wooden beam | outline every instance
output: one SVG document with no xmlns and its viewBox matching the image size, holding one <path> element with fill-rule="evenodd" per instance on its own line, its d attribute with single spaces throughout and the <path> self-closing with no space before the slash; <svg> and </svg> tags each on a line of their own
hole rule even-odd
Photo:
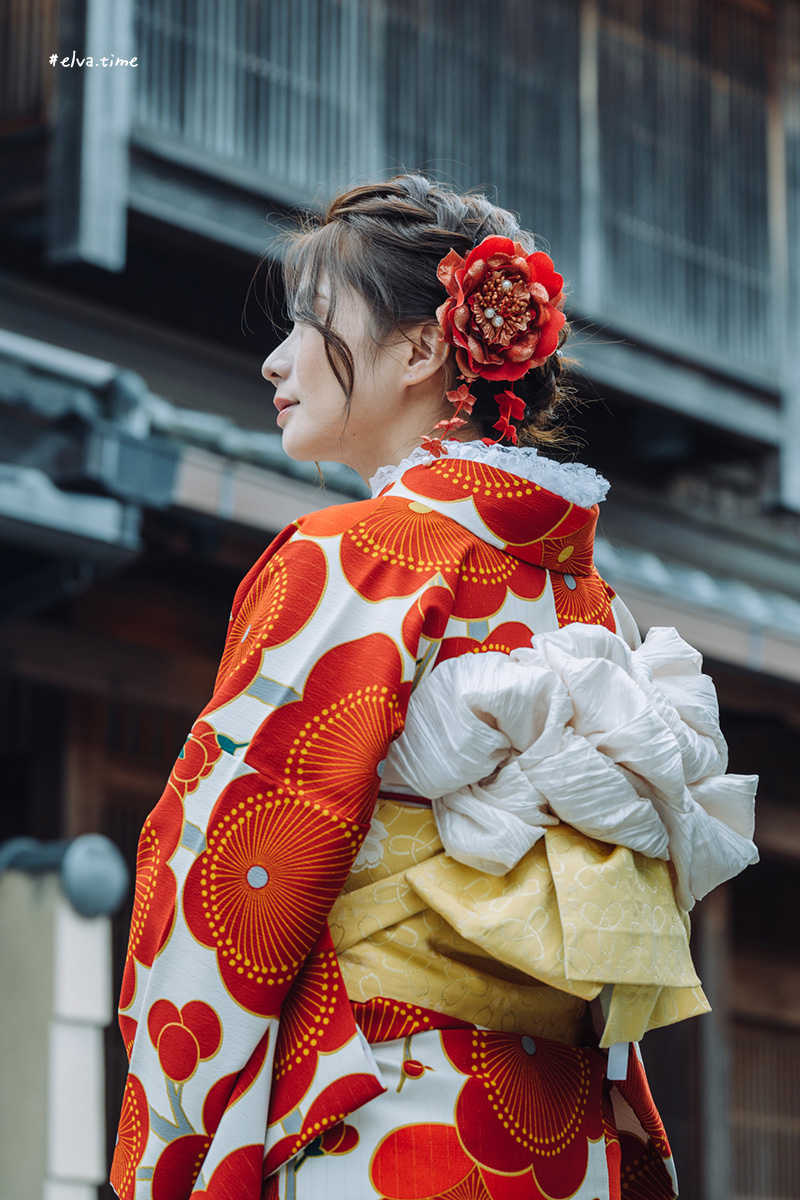
<svg viewBox="0 0 800 1200">
<path fill-rule="evenodd" d="M 194 716 L 204 707 L 211 697 L 217 663 L 207 658 L 183 653 L 170 654 L 132 643 L 124 643 L 81 630 L 65 629 L 32 622 L 15 622 L 0 626 L 0 663 L 5 671 L 74 693 L 92 696 L 109 696 L 136 701 Z"/>
<path fill-rule="evenodd" d="M 732 962 L 730 998 L 731 1009 L 735 1016 L 755 1021 L 772 1023 L 800 1029 L 800 967 L 795 963 L 779 962 L 772 958 L 756 955 L 736 955 Z"/>
<path fill-rule="evenodd" d="M 780 445 L 782 436 L 782 420 L 778 399 L 706 372 L 687 362 L 669 358 L 643 346 L 603 334 L 588 336 L 578 329 L 575 341 L 575 355 L 580 365 L 580 373 L 601 388 L 608 388 L 748 438 L 762 445 Z"/>
</svg>

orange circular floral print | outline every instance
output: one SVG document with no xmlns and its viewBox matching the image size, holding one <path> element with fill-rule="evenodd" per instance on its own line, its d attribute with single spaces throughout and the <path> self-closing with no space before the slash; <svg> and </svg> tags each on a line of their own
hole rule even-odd
<svg viewBox="0 0 800 1200">
<path fill-rule="evenodd" d="M 278 746 L 284 762 L 283 782 L 298 795 L 318 798 L 326 804 L 337 803 L 337 812 L 368 823 L 380 780 L 377 770 L 391 742 L 402 731 L 411 683 L 402 683 L 402 664 L 396 644 L 385 634 L 374 634 L 335 646 L 320 658 L 310 673 L 300 701 L 284 705 L 268 716 L 250 743 L 249 762 L 270 761 Z"/>
<path fill-rule="evenodd" d="M 306 1094 L 314 1078 L 320 1053 L 329 1054 L 344 1044 L 352 1035 L 352 1018 L 335 952 L 330 946 L 310 955 L 291 989 L 281 1010 L 273 1073 L 274 1086 L 269 1113 L 269 1125 L 279 1121 L 295 1109 Z"/>
<path fill-rule="evenodd" d="M 532 1168 L 541 1188 L 550 1197 L 564 1198 L 574 1194 L 585 1175 L 588 1163 L 588 1140 L 603 1137 L 600 1109 L 603 1073 L 601 1056 L 584 1051 L 551 1040 L 478 1031 L 444 1031 L 441 1036 L 446 1054 L 457 1070 L 469 1076 L 456 1103 L 456 1124 L 463 1147 L 478 1163 L 493 1171 L 514 1174 Z"/>
<path fill-rule="evenodd" d="M 517 648 L 530 648 L 532 635 L 530 628 L 519 622 L 506 622 L 499 625 L 481 640 L 468 637 L 451 636 L 443 639 L 437 657 L 437 664 L 449 658 L 456 657 L 466 653 L 482 653 L 493 651 L 508 653 Z"/>
<path fill-rule="evenodd" d="M 265 1179 L 305 1146 L 337 1127 L 347 1113 L 352 1112 L 374 1099 L 384 1091 L 374 1074 L 357 1072 L 341 1076 L 323 1089 L 309 1107 L 299 1133 L 285 1136 L 272 1145 L 265 1158 L 263 1171 Z"/>
<path fill-rule="evenodd" d="M 279 787 L 267 787 L 257 775 L 236 779 L 224 790 L 211 815 L 207 830 L 207 847 L 189 870 L 184 895 L 184 910 L 189 929 L 198 941 L 216 951 L 221 978 L 232 997 L 246 1010 L 265 1016 L 277 1014 L 286 991 L 316 939 L 322 924 L 345 880 L 363 834 L 362 828 L 314 802 L 297 797 Z"/>
<path fill-rule="evenodd" d="M 511 555 L 476 538 L 462 561 L 455 589 L 453 616 L 462 619 L 480 620 L 493 615 L 501 608 L 509 592 L 525 600 L 538 600 L 545 591 L 547 576 L 543 569 L 518 560 Z"/>
<path fill-rule="evenodd" d="M 422 498 L 448 502 L 470 499 L 484 527 L 504 545 L 516 550 L 531 551 L 515 555 L 538 565 L 549 565 L 543 561 L 541 546 L 544 541 L 575 534 L 586 527 L 592 536 L 599 510 L 596 505 L 589 509 L 582 508 L 536 484 L 477 460 L 442 457 L 431 465 L 412 467 L 403 474 L 402 483 Z M 519 536 L 521 527 L 526 531 L 524 543 Z"/>
<path fill-rule="evenodd" d="M 117 1144 L 115 1148 L 111 1174 L 111 1183 L 121 1200 L 133 1200 L 136 1186 L 136 1170 L 143 1156 L 149 1135 L 149 1122 L 147 1098 L 141 1080 L 129 1073 L 123 1095 Z"/>
<path fill-rule="evenodd" d="M 554 601 L 559 627 L 575 622 L 602 625 L 614 632 L 617 627 L 610 601 L 610 590 L 594 568 L 591 573 L 583 576 L 551 572 L 551 577 Z"/>
<path fill-rule="evenodd" d="M 255 1144 L 238 1147 L 225 1157 L 214 1170 L 205 1189 L 191 1192 L 192 1200 L 230 1200 L 234 1197 L 260 1197 L 262 1187 L 263 1146 Z M 169 1193 L 170 1197 L 188 1195 L 190 1189 L 183 1191 L 177 1189 Z M 153 1200 L 159 1200 L 153 1188 Z"/>
<path fill-rule="evenodd" d="M 420 589 L 425 582 L 439 574 L 448 581 L 458 575 L 463 558 L 475 539 L 468 531 L 422 502 L 387 496 L 367 516 L 343 535 L 340 552 L 343 571 L 352 587 L 368 600 L 378 600 L 391 596 L 407 596 Z"/>
<path fill-rule="evenodd" d="M 129 1007 L 134 998 L 136 986 L 136 961 L 149 968 L 171 933 L 175 917 L 176 881 L 168 863 L 178 844 L 182 830 L 183 807 L 169 784 L 156 807 L 146 820 L 139 840 L 135 881 L 134 900 L 126 962 L 123 976 L 120 1005 L 123 1010 Z"/>
<path fill-rule="evenodd" d="M 270 558 L 252 584 L 230 624 L 215 687 L 215 706 L 246 687 L 257 674 L 264 651 L 284 643 L 297 635 L 313 615 L 325 591 L 327 579 L 327 563 L 323 549 L 313 541 L 295 540 L 284 545 Z"/>
<path fill-rule="evenodd" d="M 373 1156 L 370 1171 L 371 1182 L 384 1200 L 426 1200 L 430 1197 L 437 1197 L 459 1185 L 474 1173 L 475 1163 L 467 1154 L 454 1125 L 427 1123 L 403 1126 L 389 1133 L 379 1144 Z M 413 1170 L 408 1169 L 413 1162 Z"/>
<path fill-rule="evenodd" d="M 643 1142 L 631 1133 L 620 1132 L 621 1160 L 621 1200 L 674 1200 L 675 1193 L 671 1178 L 666 1165 L 651 1141 Z"/>
<path fill-rule="evenodd" d="M 186 795 L 195 791 L 202 779 L 210 774 L 223 751 L 218 741 L 216 731 L 206 721 L 198 720 L 193 727 L 174 765 L 167 784 L 173 789 L 181 801 L 185 800 Z"/>
<path fill-rule="evenodd" d="M 189 1134 L 175 1139 L 166 1145 L 155 1164 L 152 1180 L 152 1200 L 172 1200 L 176 1195 L 187 1196 L 192 1192 L 193 1186 L 201 1170 L 211 1143 L 211 1137 L 203 1134 Z"/>
</svg>

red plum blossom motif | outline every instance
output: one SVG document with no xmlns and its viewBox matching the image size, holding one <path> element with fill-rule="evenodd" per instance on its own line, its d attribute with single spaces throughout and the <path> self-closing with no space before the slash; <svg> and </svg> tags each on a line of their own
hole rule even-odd
<svg viewBox="0 0 800 1200">
<path fill-rule="evenodd" d="M 456 1104 L 456 1125 L 462 1145 L 480 1167 L 508 1175 L 531 1171 L 545 1195 L 562 1200 L 573 1195 L 585 1177 L 588 1164 L 588 1141 L 603 1138 L 601 1103 L 605 1061 L 603 1056 L 546 1039 L 477 1031 L 472 1032 L 446 1031 L 441 1034 L 443 1047 L 454 1067 L 469 1077 Z"/>
<path fill-rule="evenodd" d="M 519 622 L 505 622 L 495 627 L 484 639 L 480 640 L 466 636 L 451 636 L 443 639 L 437 656 L 437 664 L 451 658 L 467 653 L 482 653 L 493 651 L 508 653 L 517 648 L 529 648 L 531 644 L 531 630 Z"/>
<path fill-rule="evenodd" d="M 571 503 L 538 485 L 479 461 L 443 458 L 429 466 L 414 466 L 403 474 L 403 484 L 423 498 L 446 502 L 471 499 L 477 515 L 489 534 L 494 536 L 515 558 L 551 569 L 563 569 L 558 555 L 570 544 L 577 553 L 587 547 L 591 550 L 599 509 L 597 505 L 587 509 Z M 525 514 L 525 520 L 520 522 L 520 512 Z"/>
<path fill-rule="evenodd" d="M 270 1106 L 268 1125 L 282 1120 L 299 1105 L 312 1083 L 320 1054 L 330 1054 L 348 1041 L 354 1034 L 353 1017 L 328 929 L 326 927 L 315 950 L 306 961 L 282 1007 L 273 1073 L 274 1087 Z"/>
<path fill-rule="evenodd" d="M 353 1002 L 352 1007 L 356 1022 L 370 1044 L 377 1044 L 402 1038 L 427 1030 L 458 1027 L 466 1029 L 473 1028 L 467 1023 L 423 1007 L 386 997 L 377 997 L 365 1002 Z"/>
<path fill-rule="evenodd" d="M 160 800 L 145 822 L 138 845 L 133 908 L 128 947 L 121 992 L 120 1007 L 124 1010 L 130 1006 L 136 991 L 136 962 L 149 968 L 170 936 L 175 916 L 176 882 L 168 863 L 179 842 L 183 820 L 183 808 L 169 782 Z"/>
<path fill-rule="evenodd" d="M 200 943 L 216 950 L 221 978 L 232 997 L 245 1009 L 263 1016 L 277 1015 L 283 998 L 313 944 L 350 868 L 362 836 L 362 827 L 309 800 L 304 800 L 278 786 L 268 787 L 258 774 L 237 778 L 223 791 L 208 822 L 206 851 L 200 854 L 188 873 L 184 896 L 184 911 L 189 928 Z"/>
<path fill-rule="evenodd" d="M 191 1078 L 200 1062 L 213 1058 L 221 1044 L 222 1034 L 219 1018 L 213 1009 L 203 1001 L 197 1000 L 185 1004 L 180 1010 L 168 999 L 155 1000 L 148 1013 L 147 1024 L 150 1038 L 157 1051 L 160 1064 L 166 1076 L 177 1083 L 182 1083 Z"/>
<path fill-rule="evenodd" d="M 173 767 L 168 783 L 180 800 L 184 801 L 187 795 L 195 791 L 201 781 L 209 775 L 223 752 L 222 746 L 218 740 L 216 732 L 206 721 L 198 720 L 193 727 Z"/>
<path fill-rule="evenodd" d="M 617 628 L 611 602 L 614 593 L 605 583 L 593 567 L 589 574 L 583 575 L 552 572 L 551 577 L 555 608 L 560 628 L 574 622 L 603 625 L 613 632 Z"/>
<path fill-rule="evenodd" d="M 270 763 L 276 746 L 281 746 L 283 784 L 298 796 L 319 799 L 331 822 L 354 820 L 367 827 L 380 782 L 378 768 L 392 740 L 402 731 L 410 690 L 410 682 L 403 682 L 400 654 L 395 642 L 385 634 L 375 633 L 337 645 L 321 656 L 307 679 L 301 700 L 285 705 L 268 715 L 251 741 L 249 761 Z M 347 837 L 355 858 L 358 846 Z M 302 832 L 298 831 L 298 846 L 303 844 Z"/>
<path fill-rule="evenodd" d="M 123 1096 L 117 1143 L 115 1149 L 111 1173 L 111 1182 L 121 1200 L 133 1200 L 136 1182 L 136 1171 L 144 1153 L 149 1134 L 148 1104 L 143 1085 L 135 1075 L 129 1073 Z"/>
<path fill-rule="evenodd" d="M 230 623 L 225 648 L 218 672 L 214 707 L 247 687 L 259 669 L 264 651 L 283 644 L 300 633 L 313 615 L 325 591 L 327 579 L 327 565 L 324 552 L 315 542 L 296 539 L 281 546 L 266 563 L 253 582 Z"/>
</svg>

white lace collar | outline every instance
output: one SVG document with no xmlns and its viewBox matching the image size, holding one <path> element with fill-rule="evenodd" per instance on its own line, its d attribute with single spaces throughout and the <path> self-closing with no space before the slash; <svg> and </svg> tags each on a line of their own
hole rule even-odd
<svg viewBox="0 0 800 1200">
<path fill-rule="evenodd" d="M 498 444 L 488 446 L 480 440 L 462 442 L 451 438 L 447 443 L 448 457 L 483 462 L 489 466 L 512 473 L 527 481 L 535 483 L 577 505 L 587 508 L 604 499 L 609 488 L 609 482 L 592 468 L 580 463 L 560 463 L 542 456 L 533 447 L 517 447 Z M 432 455 L 421 447 L 417 447 L 397 465 L 382 466 L 370 480 L 373 498 L 397 480 L 411 467 L 430 464 L 435 461 Z"/>
</svg>

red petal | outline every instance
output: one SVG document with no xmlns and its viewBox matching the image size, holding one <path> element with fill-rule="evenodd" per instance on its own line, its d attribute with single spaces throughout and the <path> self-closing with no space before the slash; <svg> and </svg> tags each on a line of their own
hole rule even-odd
<svg viewBox="0 0 800 1200">
<path fill-rule="evenodd" d="M 542 252 L 537 252 L 528 257 L 528 261 L 532 268 L 536 279 L 547 287 L 548 295 L 552 298 L 558 294 L 563 288 L 563 277 L 555 271 L 552 259 L 546 254 Z"/>
<path fill-rule="evenodd" d="M 374 1187 L 388 1200 L 423 1200 L 455 1187 L 473 1170 L 474 1165 L 461 1146 L 456 1129 L 451 1125 L 430 1123 L 404 1126 L 389 1133 L 379 1144 L 373 1156 L 370 1171 L 370 1179 Z"/>
<path fill-rule="evenodd" d="M 161 1032 L 166 1025 L 172 1023 L 181 1024 L 181 1015 L 176 1005 L 165 999 L 155 1000 L 149 1011 L 147 1019 L 147 1025 L 149 1034 L 154 1046 L 157 1046 Z"/>
<path fill-rule="evenodd" d="M 190 1030 L 197 1040 L 200 1052 L 200 1057 L 203 1061 L 213 1056 L 219 1048 L 221 1041 L 221 1024 L 215 1010 L 203 1001 L 198 1000 L 187 1003 L 181 1010 L 181 1021 Z"/>
<path fill-rule="evenodd" d="M 516 244 L 509 238 L 497 236 L 490 236 L 485 239 L 469 253 L 465 261 L 465 267 L 467 271 L 476 260 L 481 259 L 485 261 L 492 256 L 499 253 L 512 258 L 517 250 Z"/>
<path fill-rule="evenodd" d="M 199 1046 L 194 1036 L 183 1024 L 167 1024 L 162 1031 L 158 1043 L 158 1056 L 160 1064 L 166 1075 L 176 1082 L 184 1082 L 194 1074 L 199 1061 Z"/>
<path fill-rule="evenodd" d="M 558 310 L 553 310 L 550 319 L 541 332 L 536 349 L 537 358 L 543 361 L 555 352 L 558 346 L 558 335 L 566 320 L 565 315 Z"/>
<path fill-rule="evenodd" d="M 454 280 L 455 271 L 464 266 L 464 258 L 451 248 L 445 258 L 441 260 L 437 268 L 437 275 L 439 279 L 449 292 L 451 296 L 455 296 L 457 291 L 457 284 Z"/>
</svg>

